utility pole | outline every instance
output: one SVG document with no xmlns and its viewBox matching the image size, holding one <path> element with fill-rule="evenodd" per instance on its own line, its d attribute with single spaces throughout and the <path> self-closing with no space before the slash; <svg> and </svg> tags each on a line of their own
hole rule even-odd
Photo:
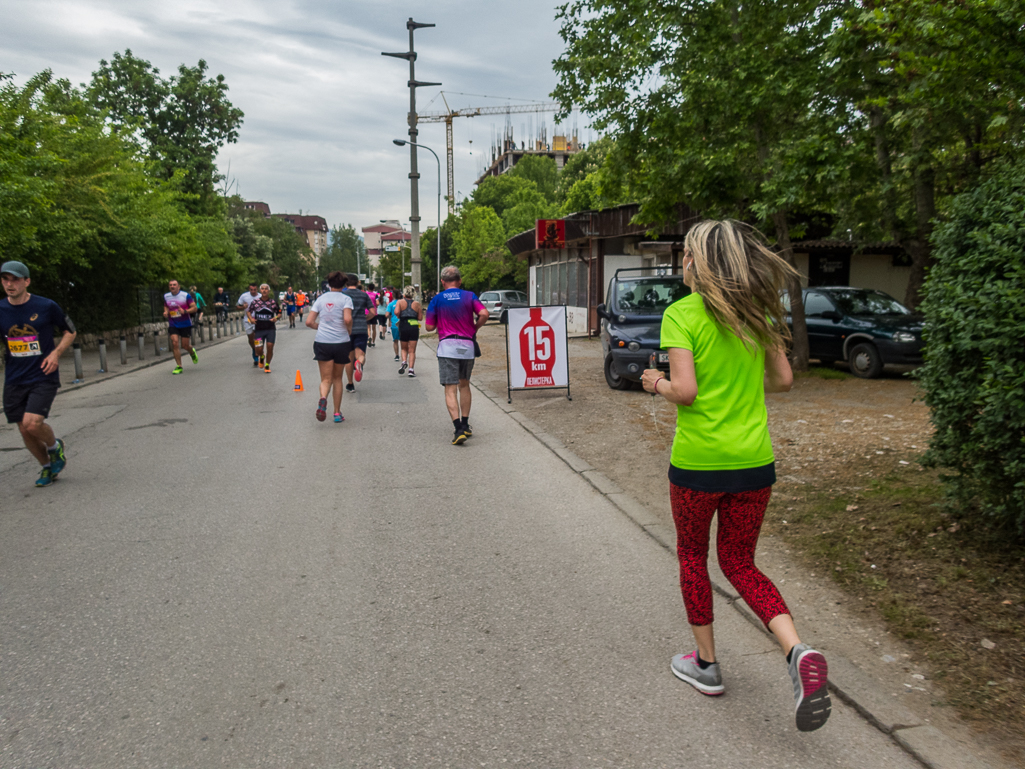
<svg viewBox="0 0 1025 769">
<path fill-rule="evenodd" d="M 417 55 L 414 49 L 414 30 L 421 28 L 435 27 L 433 23 L 417 23 L 410 17 L 407 21 L 406 26 L 409 33 L 409 51 L 396 53 L 382 52 L 382 55 L 406 59 L 409 63 L 409 72 L 410 106 L 408 116 L 408 133 L 410 145 L 416 145 L 417 139 L 416 88 L 424 86 L 440 86 L 442 83 L 422 82 L 415 80 L 415 62 Z M 411 283 L 418 287 L 421 282 L 421 264 L 419 242 L 419 210 L 418 193 L 417 146 L 410 146 L 411 212 L 410 216 L 411 234 Z"/>
</svg>

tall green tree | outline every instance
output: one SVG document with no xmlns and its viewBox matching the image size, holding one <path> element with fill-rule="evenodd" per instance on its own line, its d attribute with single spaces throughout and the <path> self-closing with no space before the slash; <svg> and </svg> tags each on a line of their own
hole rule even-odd
<svg viewBox="0 0 1025 769">
<path fill-rule="evenodd" d="M 871 3 L 847 4 L 842 19 L 829 36 L 829 82 L 835 94 L 834 104 L 844 117 L 844 126 L 831 137 L 835 144 L 860 145 L 874 166 L 847 185 L 839 185 L 843 201 L 857 201 L 861 206 L 837 205 L 845 226 L 871 239 L 883 236 L 901 243 L 912 255 L 912 271 L 905 302 L 913 308 L 919 304 L 924 279 L 933 262 L 931 239 L 934 222 L 946 215 L 952 196 L 973 187 L 987 176 L 987 169 L 998 157 L 1021 157 L 1025 126 L 1025 49 L 1021 44 L 1021 31 L 1025 24 L 1025 6 L 1011 0 L 880 0 Z"/>
<path fill-rule="evenodd" d="M 519 161 L 504 175 L 525 179 L 534 182 L 539 192 L 548 200 L 555 199 L 558 171 L 554 160 L 546 155 L 532 155 L 528 154 L 521 157 Z"/>
<path fill-rule="evenodd" d="M 478 292 L 496 288 L 514 287 L 525 282 L 526 268 L 524 264 L 514 259 L 505 245 L 506 231 L 502 221 L 492 208 L 485 206 L 464 206 L 461 225 L 453 237 L 454 261 L 461 271 L 463 282 L 468 289 Z"/>
<path fill-rule="evenodd" d="M 647 0 L 625 4 L 599 0 L 573 0 L 559 7 L 566 52 L 554 64 L 560 80 L 553 94 L 568 111 L 575 104 L 594 118 L 596 129 L 608 132 L 618 147 L 609 168 L 620 176 L 640 204 L 639 222 L 656 228 L 672 219 L 676 204 L 683 202 L 712 216 L 732 216 L 771 227 L 782 255 L 793 264 L 790 216 L 795 209 L 819 206 L 824 189 L 819 176 L 806 164 L 824 127 L 814 105 L 819 102 L 824 42 L 835 21 L 836 7 L 812 0 L 761 0 L 742 4 L 737 0 L 681 0 L 669 3 Z M 793 363 L 798 370 L 807 368 L 808 348 L 799 284 L 791 285 L 794 338 Z"/>
<path fill-rule="evenodd" d="M 332 226 L 328 239 L 328 246 L 320 261 L 320 277 L 323 281 L 331 271 L 340 271 L 353 274 L 361 272 L 369 273 L 369 269 L 364 241 L 352 224 Z"/>
<path fill-rule="evenodd" d="M 193 68 L 180 64 L 177 74 L 165 79 L 155 67 L 127 50 L 123 54 L 115 53 L 110 62 L 101 60 L 99 69 L 93 73 L 87 92 L 89 100 L 104 112 L 111 123 L 131 133 L 154 164 L 160 177 L 167 180 L 181 174 L 181 187 L 190 197 L 188 207 L 192 213 L 218 214 L 220 202 L 215 188 L 219 178 L 214 160 L 223 144 L 236 142 L 244 114 L 227 98 L 228 86 L 223 76 L 208 77 L 208 64 L 202 59 Z"/>
<path fill-rule="evenodd" d="M 182 207 L 175 179 L 164 181 L 149 175 L 133 144 L 107 126 L 81 93 L 45 70 L 19 89 L 9 79 L 0 82 L 0 249 L 5 259 L 23 260 L 33 272 L 33 289 L 62 303 L 83 330 L 97 331 L 138 322 L 136 288 L 165 280 L 169 274 L 205 274 L 213 254 L 221 265 L 234 260 L 231 242 L 198 228 Z"/>
</svg>

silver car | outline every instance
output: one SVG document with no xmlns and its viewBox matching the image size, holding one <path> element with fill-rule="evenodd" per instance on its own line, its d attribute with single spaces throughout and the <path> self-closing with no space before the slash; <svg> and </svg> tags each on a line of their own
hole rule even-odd
<svg viewBox="0 0 1025 769">
<path fill-rule="evenodd" d="M 489 312 L 490 319 L 497 320 L 503 324 L 507 322 L 507 316 L 506 311 L 511 308 L 525 308 L 530 306 L 528 297 L 524 292 L 513 290 L 497 290 L 482 293 L 479 298 L 481 302 Z"/>
</svg>

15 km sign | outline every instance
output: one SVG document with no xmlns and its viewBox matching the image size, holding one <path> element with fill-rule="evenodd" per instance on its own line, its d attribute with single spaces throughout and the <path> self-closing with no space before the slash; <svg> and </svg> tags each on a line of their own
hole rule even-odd
<svg viewBox="0 0 1025 769">
<path fill-rule="evenodd" d="M 567 389 L 567 398 L 571 400 L 569 385 L 566 312 L 565 305 L 512 309 L 507 310 L 507 355 L 508 399 L 510 403 L 512 390 L 557 389 Z"/>
</svg>

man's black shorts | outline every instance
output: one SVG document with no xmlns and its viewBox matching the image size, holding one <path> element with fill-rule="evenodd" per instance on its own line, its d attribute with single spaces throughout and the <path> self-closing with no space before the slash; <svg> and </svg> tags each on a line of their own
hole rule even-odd
<svg viewBox="0 0 1025 769">
<path fill-rule="evenodd" d="M 354 333 L 350 335 L 353 348 L 361 350 L 365 353 L 367 349 L 368 339 L 368 333 L 357 334 L 359 333 Z"/>
<path fill-rule="evenodd" d="M 168 330 L 168 336 L 177 335 L 181 338 L 187 339 L 191 339 L 192 333 L 192 326 L 181 328 L 171 326 Z"/>
<path fill-rule="evenodd" d="M 8 423 L 20 423 L 26 413 L 37 414 L 47 418 L 59 387 L 59 383 L 51 380 L 44 380 L 28 384 L 5 384 L 3 399 L 3 407 Z"/>
<path fill-rule="evenodd" d="M 350 354 L 353 348 L 351 342 L 337 343 L 330 343 L 314 342 L 313 346 L 314 352 L 314 359 L 319 362 L 323 362 L 330 361 L 338 365 L 345 365 L 349 363 Z"/>
</svg>

